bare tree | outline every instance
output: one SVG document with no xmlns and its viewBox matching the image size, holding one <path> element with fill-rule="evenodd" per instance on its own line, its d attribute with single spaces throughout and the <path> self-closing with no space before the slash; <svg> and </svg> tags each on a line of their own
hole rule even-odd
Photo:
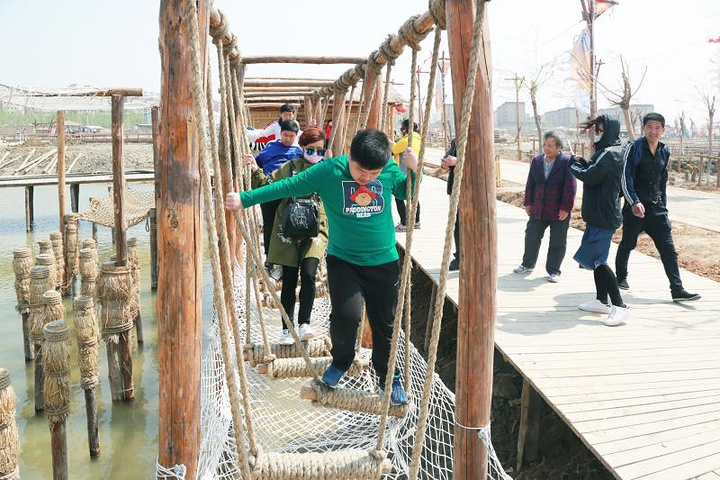
<svg viewBox="0 0 720 480">
<path fill-rule="evenodd" d="M 514 85 L 516 100 L 515 104 L 516 114 L 516 139 L 515 139 L 517 147 L 517 160 L 520 161 L 522 160 L 521 146 L 520 139 L 521 128 L 521 123 L 519 113 L 519 93 L 525 81 L 525 77 L 519 77 L 517 73 L 514 73 L 512 78 L 505 79 L 514 81 Z"/>
<path fill-rule="evenodd" d="M 526 84 L 530 96 L 534 119 L 537 131 L 538 141 L 538 145 L 542 148 L 542 137 L 541 118 L 539 114 L 537 103 L 537 97 L 539 89 L 549 80 L 552 74 L 554 64 L 554 60 L 553 62 L 542 65 L 535 75 Z"/>
<path fill-rule="evenodd" d="M 678 117 L 679 122 L 680 136 L 680 158 L 678 158 L 677 171 L 679 174 L 681 171 L 681 166 L 682 160 L 685 156 L 684 141 L 687 129 L 686 128 L 686 116 L 683 110 Z"/>
<path fill-rule="evenodd" d="M 708 156 L 705 167 L 707 171 L 707 178 L 706 182 L 709 186 L 710 170 L 710 165 L 713 154 L 713 130 L 715 110 L 715 102 L 716 98 L 714 94 L 711 94 L 696 87 L 699 95 L 708 113 Z M 716 186 L 720 188 L 720 167 L 717 170 Z"/>
<path fill-rule="evenodd" d="M 611 104 L 619 106 L 623 113 L 624 118 L 624 122 L 630 138 L 635 138 L 634 122 L 630 112 L 630 103 L 632 99 L 636 94 L 642 85 L 648 68 L 646 66 L 641 79 L 634 91 L 631 84 L 628 66 L 620 55 L 620 61 L 622 70 L 621 75 L 621 90 L 613 90 L 598 82 L 602 92 L 605 97 Z"/>
</svg>

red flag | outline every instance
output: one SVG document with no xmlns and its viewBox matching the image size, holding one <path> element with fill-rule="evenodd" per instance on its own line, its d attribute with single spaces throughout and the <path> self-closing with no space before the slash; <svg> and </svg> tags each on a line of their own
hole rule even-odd
<svg viewBox="0 0 720 480">
<path fill-rule="evenodd" d="M 609 10 L 614 6 L 618 4 L 618 2 L 614 0 L 595 0 L 595 11 L 594 9 L 595 19 L 596 19 L 602 14 Z"/>
</svg>

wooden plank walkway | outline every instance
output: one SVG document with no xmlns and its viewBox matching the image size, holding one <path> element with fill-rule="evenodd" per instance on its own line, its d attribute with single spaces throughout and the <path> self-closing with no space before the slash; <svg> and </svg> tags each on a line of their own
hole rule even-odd
<svg viewBox="0 0 720 480">
<path fill-rule="evenodd" d="M 617 479 L 670 480 L 720 480 L 720 284 L 682 270 L 683 281 L 688 290 L 703 294 L 703 300 L 683 305 L 671 302 L 668 283 L 660 261 L 637 252 L 631 255 L 629 281 L 631 290 L 622 294 L 631 309 L 631 315 L 626 325 L 613 328 L 604 326 L 604 316 L 578 311 L 577 305 L 595 297 L 592 273 L 578 268 L 572 257 L 579 245 L 582 231 L 570 229 L 561 283 L 549 284 L 544 268 L 548 240 L 543 241 L 537 267 L 530 275 L 518 275 L 511 272 L 521 261 L 527 217 L 522 209 L 497 202 L 498 243 L 498 307 L 495 336 L 496 346 Z M 421 230 L 415 230 L 412 257 L 437 283 L 448 207 L 445 182 L 426 176 L 421 189 Z M 448 293 L 449 299 L 458 305 L 458 283 L 463 273 L 451 272 Z M 398 244 L 403 245 L 405 236 L 398 233 Z M 614 262 L 615 248 L 614 244 L 609 258 Z"/>
</svg>

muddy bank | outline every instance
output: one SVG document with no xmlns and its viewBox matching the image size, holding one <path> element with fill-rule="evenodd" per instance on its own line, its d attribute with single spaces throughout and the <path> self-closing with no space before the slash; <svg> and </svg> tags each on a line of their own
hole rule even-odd
<svg viewBox="0 0 720 480">
<path fill-rule="evenodd" d="M 34 174 L 41 174 L 56 157 L 55 153 L 57 146 L 51 143 L 39 143 L 35 145 L 13 146 L 14 147 L 0 146 L 0 159 L 5 158 L 0 164 L 0 176 L 11 176 L 27 158 L 30 165 L 34 160 L 51 151 L 54 153 L 31 169 L 18 173 L 21 175 Z M 69 143 L 66 147 L 66 169 L 70 167 L 77 156 L 81 155 L 70 173 L 89 173 L 108 172 L 112 171 L 112 148 L 110 143 L 86 144 L 75 144 Z M 135 170 L 153 170 L 152 144 L 130 143 L 125 143 L 123 149 L 126 171 Z M 56 168 L 52 168 L 49 173 L 56 174 Z M 13 160 L 8 166 L 1 166 Z"/>
</svg>

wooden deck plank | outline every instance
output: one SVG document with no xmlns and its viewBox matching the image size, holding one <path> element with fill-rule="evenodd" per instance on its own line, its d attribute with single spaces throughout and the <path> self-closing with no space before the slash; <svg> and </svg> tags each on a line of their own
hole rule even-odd
<svg viewBox="0 0 720 480">
<path fill-rule="evenodd" d="M 498 258 L 497 315 L 495 341 L 499 350 L 617 478 L 670 479 L 676 480 L 720 478 L 720 423 L 720 284 L 683 270 L 683 280 L 688 289 L 703 294 L 702 301 L 676 305 L 671 300 L 661 261 L 634 251 L 629 265 L 631 290 L 621 292 L 631 309 L 627 324 L 616 328 L 604 327 L 604 316 L 579 311 L 577 305 L 595 297 L 592 274 L 577 268 L 571 258 L 583 233 L 570 228 L 562 278 L 559 284 L 548 283 L 544 270 L 546 238 L 535 271 L 528 275 L 512 274 L 522 257 L 524 231 L 527 217 L 521 209 L 498 202 Z M 447 197 L 444 192 L 445 182 L 426 177 L 421 192 L 423 229 L 415 231 L 412 255 L 418 266 L 437 282 L 440 269 L 442 238 L 447 217 Z M 450 272 L 447 298 L 456 305 L 461 272 Z M 398 244 L 403 245 L 405 236 L 398 234 Z M 611 263 L 615 253 L 613 244 L 610 255 Z"/>
</svg>

